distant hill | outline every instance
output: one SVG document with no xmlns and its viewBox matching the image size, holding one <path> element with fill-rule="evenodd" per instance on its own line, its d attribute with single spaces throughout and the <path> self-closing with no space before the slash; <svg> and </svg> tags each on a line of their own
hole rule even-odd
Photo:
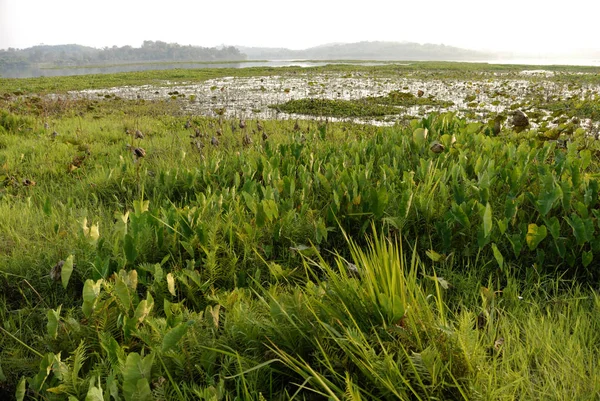
<svg viewBox="0 0 600 401">
<path fill-rule="evenodd" d="M 100 49 L 73 44 L 63 45 L 41 45 L 23 49 L 16 49 L 0 50 L 0 69 L 4 66 L 43 64 L 55 66 L 76 66 L 90 64 L 103 64 L 146 61 L 207 61 L 230 60 L 241 60 L 247 57 L 234 47 L 209 48 L 194 46 L 185 46 L 174 43 L 168 43 L 160 41 L 144 41 L 141 47 L 135 48 L 131 46 L 118 47 L 114 46 Z"/>
<path fill-rule="evenodd" d="M 283 48 L 272 48 L 236 46 L 241 52 L 247 55 L 249 59 L 300 59 L 323 60 L 341 59 L 354 60 L 467 60 L 491 58 L 496 55 L 487 53 L 450 46 L 433 44 L 423 44 L 408 42 L 386 42 L 380 41 L 370 42 L 364 41 L 355 43 L 323 45 L 302 50 L 294 50 Z"/>
</svg>

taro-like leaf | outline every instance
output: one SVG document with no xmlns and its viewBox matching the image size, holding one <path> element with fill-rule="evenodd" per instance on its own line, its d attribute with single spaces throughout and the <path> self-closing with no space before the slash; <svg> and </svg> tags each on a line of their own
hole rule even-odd
<svg viewBox="0 0 600 401">
<path fill-rule="evenodd" d="M 516 257 L 518 257 L 521 251 L 523 246 L 522 237 L 520 233 L 516 233 L 509 236 L 509 240 L 513 249 L 513 251 Z"/>
<path fill-rule="evenodd" d="M 137 380 L 135 391 L 131 396 L 130 401 L 150 401 L 154 399 L 149 384 L 148 379 L 145 378 Z"/>
<path fill-rule="evenodd" d="M 490 204 L 489 201 L 486 205 L 485 210 L 483 216 L 483 228 L 485 237 L 489 237 L 491 233 L 492 227 L 492 209 Z"/>
<path fill-rule="evenodd" d="M 162 352 L 166 352 L 175 347 L 177 343 L 181 340 L 186 333 L 188 329 L 193 323 L 193 321 L 189 321 L 187 322 L 178 324 L 178 325 L 171 329 L 164 335 L 162 345 Z"/>
<path fill-rule="evenodd" d="M 138 321 L 136 323 L 142 323 L 144 320 L 150 313 L 153 309 L 154 304 L 154 300 L 150 293 L 148 292 L 146 300 L 140 301 L 135 311 L 134 315 L 134 319 Z"/>
<path fill-rule="evenodd" d="M 84 218 L 82 221 L 81 226 L 85 237 L 88 238 L 89 243 L 93 245 L 94 244 L 98 241 L 99 237 L 99 223 L 93 224 L 92 225 L 88 227 L 87 218 Z"/>
<path fill-rule="evenodd" d="M 180 241 L 180 243 L 185 250 L 188 254 L 190 259 L 195 259 L 195 253 L 194 246 L 191 242 L 185 241 Z"/>
<path fill-rule="evenodd" d="M 588 240 L 586 231 L 586 227 L 583 220 L 576 214 L 572 213 L 570 218 L 567 216 L 565 216 L 565 219 L 571 227 L 572 229 L 578 245 L 582 245 Z"/>
<path fill-rule="evenodd" d="M 131 296 L 127 285 L 120 276 L 117 276 L 115 282 L 115 287 L 114 285 L 115 292 L 122 306 L 127 310 L 131 307 Z"/>
<path fill-rule="evenodd" d="M 90 380 L 90 386 L 87 394 L 85 398 L 85 401 L 104 401 L 104 398 L 101 383 L 100 377 L 98 377 L 98 379 L 97 388 L 94 384 L 95 379 Z"/>
<path fill-rule="evenodd" d="M 257 205 L 255 200 L 253 196 L 247 192 L 243 191 L 241 193 L 243 198 L 244 198 L 245 203 L 249 210 L 255 214 L 257 213 Z"/>
<path fill-rule="evenodd" d="M 167 279 L 168 290 L 169 292 L 172 296 L 176 296 L 175 283 L 174 277 L 173 277 L 172 273 L 168 273 L 166 277 Z"/>
<path fill-rule="evenodd" d="M 162 268 L 160 264 L 158 263 L 157 263 L 153 265 L 153 270 L 154 282 L 156 283 L 160 283 L 162 280 L 164 273 Z"/>
<path fill-rule="evenodd" d="M 437 282 L 442 288 L 446 290 L 452 287 L 452 286 L 447 280 L 442 277 L 436 276 L 425 276 L 428 278 L 434 281 L 438 281 Z"/>
<path fill-rule="evenodd" d="M 61 305 L 55 310 L 51 310 L 53 309 L 48 310 L 47 315 L 48 319 L 47 326 L 47 331 L 49 336 L 53 339 L 57 339 L 58 327 L 60 319 Z"/>
<path fill-rule="evenodd" d="M 454 219 L 465 228 L 470 228 L 470 223 L 469 218 L 467 214 L 461 206 L 454 204 L 452 204 L 451 214 Z"/>
<path fill-rule="evenodd" d="M 580 152 L 580 156 L 582 163 L 581 167 L 584 171 L 590 165 L 591 161 L 591 157 L 592 155 L 590 149 L 585 149 L 581 151 Z"/>
<path fill-rule="evenodd" d="M 432 261 L 437 262 L 438 262 L 444 258 L 444 256 L 438 253 L 432 249 L 426 251 L 426 254 Z"/>
<path fill-rule="evenodd" d="M 129 234 L 127 234 L 124 238 L 123 247 L 127 260 L 130 263 L 134 263 L 138 255 L 134 238 Z"/>
<path fill-rule="evenodd" d="M 513 198 L 509 197 L 506 199 L 505 206 L 505 217 L 507 220 L 511 220 L 516 216 L 518 207 L 517 200 Z"/>
<path fill-rule="evenodd" d="M 94 309 L 96 304 L 96 301 L 100 293 L 101 286 L 103 282 L 103 279 L 100 279 L 96 282 L 88 278 L 84 284 L 83 293 L 83 303 L 82 310 L 85 316 L 89 317 Z"/>
<path fill-rule="evenodd" d="M 270 222 L 277 218 L 279 215 L 277 203 L 274 200 L 270 199 L 264 199 L 261 203 L 263 210 L 268 221 Z"/>
<path fill-rule="evenodd" d="M 65 260 L 65 262 L 62 267 L 61 272 L 61 279 L 63 287 L 64 288 L 66 289 L 72 273 L 73 269 L 73 261 L 74 257 L 75 256 L 71 255 Z"/>
<path fill-rule="evenodd" d="M 554 216 L 549 219 L 545 219 L 545 224 L 547 227 L 551 235 L 554 239 L 558 239 L 560 236 L 560 223 L 557 217 L 555 216 Z"/>
<path fill-rule="evenodd" d="M 562 198 L 563 194 L 560 186 L 556 186 L 550 191 L 542 192 L 536 202 L 540 213 L 542 216 L 546 216 L 556 202 Z"/>
<path fill-rule="evenodd" d="M 492 243 L 491 245 L 494 256 L 501 270 L 504 266 L 504 259 L 502 254 L 495 243 Z"/>
<path fill-rule="evenodd" d="M 26 389 L 26 381 L 25 377 L 22 377 L 17 386 L 17 388 L 15 393 L 15 397 L 16 401 L 23 401 L 25 395 Z"/>
<path fill-rule="evenodd" d="M 413 140 L 415 144 L 419 146 L 423 146 L 425 143 L 428 133 L 428 132 L 427 128 L 418 128 L 413 131 Z"/>
<path fill-rule="evenodd" d="M 587 267 L 592 262 L 593 258 L 593 252 L 589 251 L 586 251 L 582 253 L 582 263 L 584 267 Z"/>
<path fill-rule="evenodd" d="M 533 223 L 528 225 L 528 230 L 526 236 L 526 241 L 530 250 L 535 250 L 541 241 L 546 238 L 547 234 L 547 230 L 545 225 L 538 226 Z"/>
<path fill-rule="evenodd" d="M 143 358 L 136 352 L 133 352 L 128 355 L 122 372 L 123 378 L 123 394 L 126 401 L 141 400 L 151 400 L 151 394 L 148 380 L 151 376 L 151 372 L 154 359 L 154 355 L 152 352 Z"/>
<path fill-rule="evenodd" d="M 149 200 L 134 200 L 133 202 L 134 210 L 134 215 L 139 216 L 143 213 L 149 210 Z"/>
<path fill-rule="evenodd" d="M 498 227 L 501 234 L 504 235 L 508 227 L 508 223 L 507 219 L 503 219 L 501 220 L 497 219 L 496 222 Z"/>
</svg>

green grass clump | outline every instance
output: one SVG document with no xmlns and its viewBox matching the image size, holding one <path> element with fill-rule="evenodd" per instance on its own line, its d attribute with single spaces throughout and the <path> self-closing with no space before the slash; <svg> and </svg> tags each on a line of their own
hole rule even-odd
<svg viewBox="0 0 600 401">
<path fill-rule="evenodd" d="M 291 100 L 283 104 L 271 105 L 270 107 L 286 113 L 319 116 L 342 117 L 354 118 L 363 117 L 383 117 L 387 115 L 391 115 L 398 114 L 403 110 L 398 107 L 419 106 L 432 106 L 447 107 L 453 104 L 450 102 L 441 102 L 431 98 L 423 98 L 417 97 L 409 93 L 397 91 L 392 91 L 387 96 L 372 97 L 368 97 L 361 99 L 349 100 L 309 98 Z"/>
<path fill-rule="evenodd" d="M 346 117 L 382 117 L 386 115 L 394 114 L 398 113 L 398 108 L 376 104 L 363 100 L 342 100 L 320 99 L 299 99 L 297 100 L 291 100 L 283 104 L 275 105 L 271 107 L 290 114 L 301 114 L 319 116 Z"/>
</svg>

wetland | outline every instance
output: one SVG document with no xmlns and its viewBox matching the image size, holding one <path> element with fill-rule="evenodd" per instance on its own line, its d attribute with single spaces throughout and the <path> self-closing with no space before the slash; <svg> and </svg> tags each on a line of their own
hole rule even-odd
<svg viewBox="0 0 600 401">
<path fill-rule="evenodd" d="M 174 69 L 0 80 L 0 399 L 172 400 L 471 399 L 595 399 L 600 392 L 600 375 L 596 366 L 600 353 L 600 142 L 600 67 L 522 66 L 440 62 L 229 68 Z"/>
</svg>

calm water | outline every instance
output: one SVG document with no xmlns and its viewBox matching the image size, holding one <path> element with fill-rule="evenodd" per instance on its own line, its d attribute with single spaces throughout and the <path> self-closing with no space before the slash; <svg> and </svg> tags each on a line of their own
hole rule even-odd
<svg viewBox="0 0 600 401">
<path fill-rule="evenodd" d="M 0 70 L 0 77 L 5 78 L 26 78 L 48 76 L 46 77 L 59 76 L 95 74 L 101 74 L 153 70 L 182 69 L 213 68 L 239 68 L 262 67 L 279 67 L 292 66 L 307 67 L 322 66 L 333 62 L 316 62 L 288 60 L 277 60 L 275 61 L 266 61 L 231 63 L 186 63 L 164 64 L 137 64 L 113 66 L 101 67 L 80 67 L 68 68 L 46 69 L 32 66 L 27 68 L 17 68 L 9 70 Z M 360 63 L 363 65 L 376 65 L 381 63 Z"/>
<path fill-rule="evenodd" d="M 82 67 L 72 68 L 46 69 L 33 66 L 25 68 L 17 68 L 6 70 L 0 70 L 0 78 L 26 78 L 46 76 L 50 77 L 55 76 L 59 76 L 114 73 L 152 70 L 208 68 L 239 68 L 262 67 L 278 67 L 293 66 L 308 67 L 321 66 L 334 63 L 330 61 L 326 62 L 317 62 L 297 60 L 276 60 L 274 61 L 266 61 L 231 63 L 213 63 L 209 64 L 191 63 L 163 64 L 136 64 L 115 66 L 99 67 Z M 559 65 L 600 66 L 600 59 L 535 59 L 504 59 L 482 60 L 473 60 L 469 62 L 497 64 L 538 65 Z M 360 63 L 360 65 L 379 65 L 384 63 L 372 62 L 374 63 Z M 349 62 L 339 61 L 348 65 Z"/>
</svg>

